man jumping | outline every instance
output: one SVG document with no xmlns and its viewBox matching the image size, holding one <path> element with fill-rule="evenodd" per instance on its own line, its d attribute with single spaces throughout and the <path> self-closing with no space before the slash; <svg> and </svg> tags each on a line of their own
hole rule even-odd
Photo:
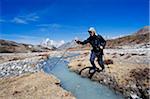
<svg viewBox="0 0 150 99">
<path fill-rule="evenodd" d="M 90 61 L 92 65 L 94 70 L 96 70 L 96 66 L 94 62 L 94 61 L 97 56 L 98 62 L 99 66 L 100 64 L 101 70 L 99 70 L 99 72 L 104 70 L 105 69 L 103 59 L 103 54 L 104 56 L 103 51 L 104 47 L 105 49 L 106 42 L 102 36 L 100 35 L 96 35 L 96 30 L 92 27 L 90 27 L 88 31 L 90 35 L 90 37 L 86 40 L 82 41 L 84 42 L 77 40 L 76 43 L 84 45 L 85 44 L 90 43 L 90 45 L 91 45 L 93 49 L 91 50 Z"/>
</svg>

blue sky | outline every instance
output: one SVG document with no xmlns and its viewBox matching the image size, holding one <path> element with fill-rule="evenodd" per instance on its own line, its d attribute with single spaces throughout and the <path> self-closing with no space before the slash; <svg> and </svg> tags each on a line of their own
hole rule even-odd
<svg viewBox="0 0 150 99">
<path fill-rule="evenodd" d="M 107 38 L 115 37 L 123 35 L 127 35 L 133 33 L 144 26 L 149 25 L 148 5 L 149 4 L 148 0 L 0 0 L 0 39 L 4 39 L 27 43 L 38 44 L 44 39 L 49 38 L 56 41 L 63 40 L 66 42 L 78 37 L 81 39 L 85 39 L 89 36 L 87 30 L 90 26 L 95 27 L 98 33 Z"/>
</svg>

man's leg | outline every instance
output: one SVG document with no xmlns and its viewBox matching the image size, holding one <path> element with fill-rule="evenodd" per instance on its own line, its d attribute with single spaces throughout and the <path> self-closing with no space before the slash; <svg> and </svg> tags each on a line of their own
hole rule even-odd
<svg viewBox="0 0 150 99">
<path fill-rule="evenodd" d="M 103 59 L 103 55 L 98 55 L 98 63 L 102 69 L 103 71 L 105 69 Z"/>
<path fill-rule="evenodd" d="M 96 57 L 95 52 L 91 51 L 90 60 L 91 63 L 94 69 L 96 69 L 96 66 L 94 62 L 95 58 Z"/>
</svg>

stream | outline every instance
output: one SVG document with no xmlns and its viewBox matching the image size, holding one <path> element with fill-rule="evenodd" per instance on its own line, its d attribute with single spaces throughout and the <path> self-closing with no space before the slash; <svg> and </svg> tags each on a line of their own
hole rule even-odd
<svg viewBox="0 0 150 99">
<path fill-rule="evenodd" d="M 57 60 L 58 62 L 59 57 L 51 57 L 44 66 L 43 68 L 44 72 L 49 73 L 47 74 L 52 74 L 58 78 L 61 82 L 61 87 L 62 87 L 66 90 L 70 92 L 78 99 L 124 99 L 122 95 L 103 85 L 100 84 L 100 83 L 89 80 L 91 79 L 81 77 L 81 76 L 73 72 L 69 71 L 68 66 L 67 67 L 68 62 L 66 60 L 62 59 L 56 64 Z M 55 63 L 56 65 L 51 70 L 51 68 Z"/>
</svg>

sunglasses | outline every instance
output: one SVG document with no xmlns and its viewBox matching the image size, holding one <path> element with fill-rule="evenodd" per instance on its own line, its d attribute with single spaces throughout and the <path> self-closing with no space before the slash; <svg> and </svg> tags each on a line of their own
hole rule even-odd
<svg viewBox="0 0 150 99">
<path fill-rule="evenodd" d="M 91 31 L 87 31 L 91 34 L 93 32 Z"/>
</svg>

